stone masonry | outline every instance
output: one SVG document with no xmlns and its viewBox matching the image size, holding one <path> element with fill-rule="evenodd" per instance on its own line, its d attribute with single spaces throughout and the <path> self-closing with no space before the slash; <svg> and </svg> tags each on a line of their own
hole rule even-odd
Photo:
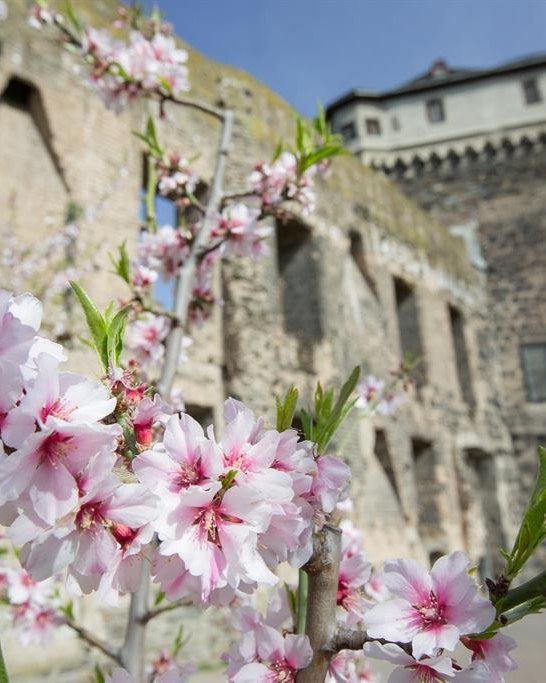
<svg viewBox="0 0 546 683">
<path fill-rule="evenodd" d="M 501 400 L 503 381 L 499 360 L 504 348 L 492 328 L 485 276 L 471 264 L 463 242 L 405 196 L 392 181 L 349 157 L 336 161 L 332 177 L 319 184 L 317 211 L 308 221 L 296 216 L 275 228 L 268 256 L 258 261 L 232 259 L 217 274 L 217 289 L 224 302 L 201 330 L 194 330 L 188 363 L 180 368 L 179 381 L 190 413 L 211 416 L 218 430 L 222 427 L 222 401 L 231 394 L 273 419 L 273 392 L 282 393 L 292 381 L 301 389 L 304 403 L 310 403 L 316 381 L 340 382 L 357 363 L 380 378 L 397 368 L 403 353 L 410 350 L 422 358 L 418 385 L 394 419 L 352 419 L 338 439 L 337 450 L 353 467 L 354 521 L 363 529 L 370 558 L 377 561 L 396 555 L 408 555 L 427 562 L 452 549 L 464 548 L 485 574 L 493 572 L 498 562 L 497 546 L 511 542 L 518 516 L 519 476 Z M 83 283 L 101 305 L 127 294 L 109 272 L 108 256 L 123 239 L 133 251 L 138 235 L 143 153 L 131 131 L 144 128 L 147 108 L 136 105 L 118 116 L 106 110 L 82 77 L 78 62 L 42 33 L 35 33 L 25 25 L 26 2 L 10 0 L 8 20 L 0 25 L 0 223 L 31 246 L 61 227 L 69 200 L 84 209 L 75 265 L 87 264 Z M 190 49 L 189 65 L 194 97 L 235 109 L 236 123 L 226 189 L 239 190 L 254 162 L 269 158 L 279 137 L 291 138 L 294 112 L 273 93 L 246 73 L 211 62 Z M 23 657 L 13 642 L 8 643 L 7 659 L 17 681 L 85 681 L 82 665 L 92 661 L 69 633 L 61 632 L 52 647 L 31 649 Z M 207 182 L 211 177 L 219 126 L 201 114 L 169 107 L 158 132 L 170 151 L 198 152 L 197 169 Z M 220 614 L 207 614 L 199 622 L 209 639 L 194 637 L 190 646 L 192 658 L 204 662 L 225 644 Z M 77 340 L 84 328 L 77 309 L 72 311 L 62 340 L 70 346 L 72 369 L 99 372 L 94 359 Z M 117 639 L 123 626 L 120 615 L 87 599 L 81 616 L 86 623 Z M 96 25 L 107 25 L 114 17 L 115 2 L 77 2 L 78 12 Z M 159 621 L 150 638 L 153 646 L 174 629 L 172 618 Z M 45 320 L 52 331 L 62 303 L 48 307 Z M 183 616 L 189 631 L 195 631 L 196 612 Z M 10 273 L 0 270 L 2 287 L 10 287 Z M 504 216 L 501 200 L 496 215 Z M 52 278 L 46 268 L 40 277 Z"/>
</svg>

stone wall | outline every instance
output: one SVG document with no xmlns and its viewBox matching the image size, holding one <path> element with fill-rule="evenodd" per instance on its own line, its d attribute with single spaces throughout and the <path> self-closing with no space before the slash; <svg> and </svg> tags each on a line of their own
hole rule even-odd
<svg viewBox="0 0 546 683">
<path fill-rule="evenodd" d="M 383 378 L 400 365 L 402 350 L 394 278 L 407 284 L 415 298 L 413 322 L 418 330 L 426 375 L 418 393 L 412 392 L 394 419 L 365 420 L 355 415 L 337 439 L 337 450 L 353 467 L 354 521 L 363 529 L 370 557 L 377 561 L 396 555 L 411 555 L 426 562 L 451 549 L 466 548 L 474 561 L 489 569 L 496 563 L 490 528 L 495 524 L 499 543 L 513 536 L 519 485 L 508 431 L 501 415 L 496 340 L 490 329 L 485 281 L 470 263 L 463 243 L 410 201 L 388 179 L 350 158 L 341 158 L 329 180 L 319 183 L 317 212 L 309 219 L 274 225 L 269 255 L 259 261 L 230 259 L 217 274 L 217 290 L 224 303 L 194 336 L 187 365 L 181 366 L 178 381 L 189 406 L 212 414 L 218 431 L 222 426 L 221 408 L 224 397 L 233 395 L 273 420 L 273 393 L 281 393 L 293 382 L 301 389 L 303 403 L 310 403 L 316 380 L 340 382 L 356 364 Z M 31 242 L 60 227 L 68 200 L 85 209 L 76 261 L 92 266 L 82 282 L 102 306 L 114 295 L 125 295 L 109 272 L 107 256 L 124 238 L 131 252 L 137 241 L 142 151 L 131 131 L 144 128 L 146 110 L 137 105 L 116 117 L 83 82 L 76 58 L 64 53 L 43 33 L 34 33 L 25 25 L 25 2 L 11 0 L 8 21 L 0 25 L 0 94 L 16 78 L 31 85 L 42 106 L 37 120 L 5 97 L 0 100 L 0 207 L 15 195 L 16 219 L 11 224 L 18 237 Z M 269 158 L 278 139 L 293 135 L 293 111 L 273 93 L 243 72 L 216 64 L 191 51 L 190 70 L 195 97 L 236 109 L 235 131 L 227 178 L 228 191 L 240 190 L 254 162 Z M 170 151 L 200 152 L 196 167 L 207 182 L 212 174 L 218 125 L 203 115 L 169 107 L 158 131 Z M 31 681 L 31 669 L 40 680 L 79 681 L 75 672 L 86 658 L 68 634 L 60 634 L 44 656 L 21 657 L 8 642 L 8 662 L 20 681 Z M 120 638 L 122 617 L 89 601 L 83 619 L 113 638 Z M 75 310 L 69 337 L 72 369 L 90 371 L 95 361 L 77 341 L 83 323 Z M 214 650 L 221 649 L 222 634 L 210 627 L 223 617 L 210 613 L 197 627 L 194 613 L 184 615 L 189 631 L 213 634 Z M 82 9 L 100 24 L 112 19 L 115 2 L 82 3 Z M 199 662 L 210 660 L 209 644 L 195 637 L 190 648 Z M 462 347 L 474 401 L 470 407 L 459 372 Z M 173 628 L 173 616 L 152 630 L 152 646 Z M 493 518 L 479 502 L 486 477 Z M 453 337 L 452 309 L 461 317 L 457 337 Z M 46 309 L 46 320 L 53 321 L 59 309 Z M 9 286 L 10 272 L 2 272 L 2 286 Z"/>
<path fill-rule="evenodd" d="M 500 151 L 491 158 L 484 157 L 455 168 L 445 164 L 432 173 L 400 178 L 399 183 L 403 190 L 453 231 L 465 237 L 471 254 L 483 270 L 487 283 L 487 296 L 490 302 L 492 327 L 497 341 L 498 364 L 501 370 L 501 393 L 498 400 L 511 433 L 523 487 L 522 494 L 526 496 L 534 482 L 537 445 L 546 443 L 546 401 L 530 401 L 526 388 L 521 352 L 522 344 L 546 344 L 546 217 L 546 145 L 538 142 L 511 150 Z"/>
</svg>

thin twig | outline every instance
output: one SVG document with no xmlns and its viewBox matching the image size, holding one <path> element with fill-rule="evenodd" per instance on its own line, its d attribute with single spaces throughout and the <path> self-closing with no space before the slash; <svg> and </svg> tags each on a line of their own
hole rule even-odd
<svg viewBox="0 0 546 683">
<path fill-rule="evenodd" d="M 160 379 L 158 385 L 158 392 L 167 400 L 169 399 L 178 365 L 184 327 L 188 318 L 188 313 L 195 274 L 199 259 L 199 255 L 208 241 L 212 230 L 221 195 L 224 171 L 231 140 L 233 121 L 233 112 L 226 110 L 223 120 L 222 132 L 211 190 L 203 223 L 191 247 L 190 253 L 179 274 L 176 287 L 174 313 L 181 325 L 172 328 L 167 338 L 165 358 Z"/>
<path fill-rule="evenodd" d="M 157 94 L 160 99 L 160 107 L 163 102 L 169 102 L 186 107 L 195 109 L 212 116 L 224 122 L 226 111 L 228 111 L 207 104 L 203 102 L 189 98 L 185 98 L 169 94 L 167 95 L 157 91 Z"/>
<path fill-rule="evenodd" d="M 97 649 L 117 663 L 121 665 L 122 661 L 120 655 L 106 643 L 95 636 L 90 632 L 70 619 L 66 619 L 63 623 L 77 633 L 80 638 L 89 645 L 94 648 Z"/>
<path fill-rule="evenodd" d="M 144 624 L 148 623 L 151 620 L 162 614 L 182 607 L 186 607 L 192 604 L 189 602 L 180 600 L 175 602 L 169 603 L 161 607 L 149 610 L 148 612 L 141 617 L 140 621 Z"/>
<path fill-rule="evenodd" d="M 224 195 L 221 200 L 221 207 L 224 207 L 227 202 L 255 197 L 257 197 L 256 192 L 251 190 L 247 190 L 245 191 L 240 191 Z"/>
</svg>

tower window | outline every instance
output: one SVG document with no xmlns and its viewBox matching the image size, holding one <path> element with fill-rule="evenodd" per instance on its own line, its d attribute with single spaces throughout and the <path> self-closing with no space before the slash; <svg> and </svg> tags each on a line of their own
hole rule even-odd
<svg viewBox="0 0 546 683">
<path fill-rule="evenodd" d="M 532 104 L 537 103 L 542 101 L 542 97 L 536 80 L 537 79 L 534 78 L 525 80 L 522 84 L 525 102 L 527 104 Z"/>
<path fill-rule="evenodd" d="M 435 99 L 431 99 L 426 102 L 426 106 L 427 120 L 431 123 L 437 123 L 445 121 L 445 114 L 443 100 L 436 98 Z"/>
<path fill-rule="evenodd" d="M 467 349 L 465 337 L 465 323 L 462 313 L 456 308 L 450 305 L 449 312 L 452 336 L 455 354 L 456 369 L 462 396 L 465 401 L 472 411 L 475 406 L 475 401 L 473 389 Z"/>
<path fill-rule="evenodd" d="M 394 278 L 395 297 L 401 350 L 403 357 L 408 357 L 413 361 L 419 361 L 413 373 L 418 389 L 426 383 L 426 369 L 424 359 L 424 350 L 421 335 L 418 305 L 414 289 L 402 279 Z"/>
<path fill-rule="evenodd" d="M 546 343 L 521 345 L 521 358 L 527 396 L 527 400 L 531 402 L 542 402 L 546 401 Z"/>
<path fill-rule="evenodd" d="M 378 119 L 372 118 L 374 119 L 366 119 L 365 123 L 366 125 L 366 131 L 368 135 L 373 136 L 377 136 L 381 135 L 381 125 Z"/>
</svg>

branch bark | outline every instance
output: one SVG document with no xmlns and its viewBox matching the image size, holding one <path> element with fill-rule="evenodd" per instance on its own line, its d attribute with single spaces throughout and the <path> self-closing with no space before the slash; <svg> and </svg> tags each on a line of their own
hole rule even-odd
<svg viewBox="0 0 546 683">
<path fill-rule="evenodd" d="M 141 619 L 142 624 L 147 624 L 151 620 L 162 614 L 183 607 L 191 606 L 191 602 L 184 601 L 180 600 L 181 601 L 172 602 L 157 608 L 149 610 Z"/>
<path fill-rule="evenodd" d="M 200 254 L 208 242 L 213 225 L 214 219 L 221 197 L 224 172 L 230 145 L 233 125 L 233 111 L 225 110 L 223 117 L 223 125 L 216 166 L 212 184 L 211 192 L 202 226 L 196 237 L 189 255 L 181 270 L 177 283 L 175 298 L 174 314 L 179 324 L 172 328 L 167 338 L 165 359 L 157 389 L 160 394 L 165 400 L 169 399 L 178 366 L 178 362 L 184 330 L 188 319 L 188 312 L 194 278 Z"/>
<path fill-rule="evenodd" d="M 326 523 L 318 535 L 318 543 L 310 561 L 304 568 L 308 576 L 308 592 L 306 630 L 313 652 L 313 659 L 307 668 L 298 672 L 297 683 L 319 683 L 325 680 L 329 662 L 332 655 L 331 646 L 335 633 L 337 596 L 341 550 L 341 530 Z"/>
<path fill-rule="evenodd" d="M 145 647 L 146 623 L 142 620 L 148 611 L 150 584 L 150 574 L 148 562 L 143 561 L 141 565 L 141 572 L 137 591 L 131 594 L 130 604 L 124 643 L 119 653 L 119 660 L 124 668 L 129 672 L 138 683 L 143 682 L 145 663 Z"/>
<path fill-rule="evenodd" d="M 80 626 L 70 619 L 66 619 L 65 624 L 67 626 L 77 633 L 78 636 L 85 642 L 92 647 L 99 650 L 108 657 L 120 665 L 122 664 L 121 658 L 119 654 L 104 642 L 95 636 L 85 628 Z M 2 680 L 0 675 L 0 683 Z"/>
</svg>

